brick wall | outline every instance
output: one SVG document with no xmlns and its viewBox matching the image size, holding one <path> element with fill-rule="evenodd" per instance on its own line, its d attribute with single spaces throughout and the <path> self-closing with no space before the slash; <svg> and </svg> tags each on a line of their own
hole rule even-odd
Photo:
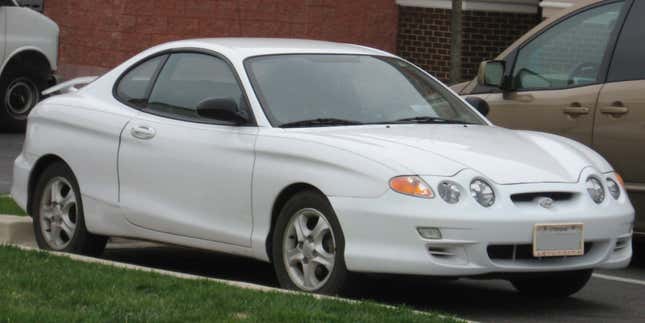
<svg viewBox="0 0 645 323">
<path fill-rule="evenodd" d="M 451 10 L 445 9 L 410 7 L 400 6 L 399 13 L 398 54 L 430 72 L 435 76 L 444 81 L 449 80 L 450 58 L 450 18 Z M 478 11 L 464 11 L 463 19 L 462 76 L 464 80 L 475 78 L 479 64 L 482 60 L 491 59 L 495 57 L 520 36 L 540 22 L 538 14 L 524 14 Z"/>
<path fill-rule="evenodd" d="M 99 73 L 114 66 L 144 49 L 159 43 L 178 39 L 200 37 L 230 37 L 241 36 L 307 38 L 357 43 L 394 52 L 396 48 L 398 9 L 393 0 L 183 0 L 57 0 L 46 2 L 46 14 L 58 23 L 61 29 L 60 44 L 59 72 L 67 78 L 79 75 Z"/>
</svg>

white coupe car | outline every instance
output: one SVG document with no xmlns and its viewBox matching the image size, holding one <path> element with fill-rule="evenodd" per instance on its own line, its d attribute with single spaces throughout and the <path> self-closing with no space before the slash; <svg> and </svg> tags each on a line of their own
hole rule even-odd
<svg viewBox="0 0 645 323">
<path fill-rule="evenodd" d="M 493 277 L 509 279 L 519 291 L 540 296 L 567 296 L 584 287 L 594 268 L 620 268 L 629 264 L 634 213 L 619 176 L 603 158 L 578 142 L 548 134 L 495 128 L 482 114 L 430 75 L 406 61 L 385 52 L 360 46 L 316 41 L 268 39 L 197 39 L 167 43 L 144 51 L 78 90 L 74 86 L 92 79 L 73 80 L 45 92 L 63 92 L 40 103 L 30 115 L 24 149 L 15 162 L 12 196 L 33 216 L 36 237 L 40 248 L 94 255 L 103 251 L 108 236 L 130 237 L 229 253 L 273 262 L 279 283 L 285 288 L 333 294 L 348 286 L 350 273 L 378 273 L 462 277 Z"/>
</svg>

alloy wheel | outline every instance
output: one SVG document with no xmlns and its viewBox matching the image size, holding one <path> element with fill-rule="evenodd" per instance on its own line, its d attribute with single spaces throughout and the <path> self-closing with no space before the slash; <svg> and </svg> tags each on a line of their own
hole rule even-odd
<svg viewBox="0 0 645 323">
<path fill-rule="evenodd" d="M 333 272 L 335 261 L 336 245 L 333 230 L 326 216 L 316 209 L 307 208 L 298 211 L 292 216 L 286 228 L 283 240 L 283 246 L 282 250 L 285 267 L 291 280 L 298 288 L 308 291 L 315 291 L 324 286 Z"/>
<path fill-rule="evenodd" d="M 40 211 L 39 215 L 40 227 L 41 232 L 47 244 L 54 250 L 62 250 L 67 246 L 75 235 L 78 222 L 78 208 L 75 194 L 69 181 L 62 177 L 55 177 L 46 184 L 40 203 Z"/>
</svg>

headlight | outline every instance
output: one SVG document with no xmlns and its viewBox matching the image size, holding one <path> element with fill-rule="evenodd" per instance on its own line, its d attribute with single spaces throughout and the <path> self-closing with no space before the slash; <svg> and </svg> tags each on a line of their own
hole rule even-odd
<svg viewBox="0 0 645 323">
<path fill-rule="evenodd" d="M 586 182 L 587 191 L 594 202 L 598 204 L 602 203 L 604 201 L 605 195 L 604 189 L 600 181 L 595 177 L 589 177 Z"/>
<path fill-rule="evenodd" d="M 434 196 L 432 190 L 428 184 L 422 179 L 418 176 L 399 176 L 391 179 L 389 183 L 391 189 L 396 192 L 417 197 L 426 198 L 433 198 Z"/>
<path fill-rule="evenodd" d="M 475 179 L 470 183 L 470 188 L 471 194 L 476 201 L 481 205 L 485 207 L 489 207 L 493 205 L 495 201 L 495 195 L 493 190 L 491 186 L 485 181 L 481 179 Z"/>
<path fill-rule="evenodd" d="M 621 193 L 619 184 L 611 178 L 607 178 L 607 187 L 610 194 L 614 199 L 618 199 L 620 197 L 620 193 Z"/>
<path fill-rule="evenodd" d="M 454 204 L 459 202 L 461 193 L 461 186 L 455 182 L 449 181 L 443 181 L 438 186 L 438 192 L 441 198 L 446 202 L 450 204 Z"/>
</svg>

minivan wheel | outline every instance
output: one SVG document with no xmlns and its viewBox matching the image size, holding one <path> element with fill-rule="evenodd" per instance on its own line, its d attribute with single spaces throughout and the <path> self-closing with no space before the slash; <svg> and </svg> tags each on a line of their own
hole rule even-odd
<svg viewBox="0 0 645 323">
<path fill-rule="evenodd" d="M 0 129 L 11 131 L 22 131 L 25 127 L 27 118 L 31 110 L 41 99 L 40 93 L 47 85 L 45 81 L 41 77 L 34 73 L 24 72 L 9 72 L 0 78 Z"/>
<path fill-rule="evenodd" d="M 538 276 L 530 277 L 515 278 L 510 280 L 513 286 L 522 294 L 534 297 L 546 297 L 564 298 L 576 293 L 582 289 L 587 283 L 591 277 L 593 270 L 588 270 L 572 271 L 544 274 L 535 274 Z"/>
<path fill-rule="evenodd" d="M 325 197 L 318 192 L 307 191 L 295 195 L 285 204 L 278 217 L 272 239 L 272 258 L 277 277 L 281 286 L 288 289 L 325 294 L 336 294 L 345 288 L 349 273 L 346 268 L 344 260 L 344 239 L 339 223 L 331 206 Z"/>
<path fill-rule="evenodd" d="M 79 188 L 76 180 L 71 170 L 64 163 L 56 163 L 49 166 L 38 179 L 30 208 L 33 218 L 34 232 L 38 246 L 42 249 L 96 256 L 100 255 L 103 251 L 107 242 L 107 237 L 95 235 L 87 231 L 84 219 L 83 207 Z"/>
</svg>

